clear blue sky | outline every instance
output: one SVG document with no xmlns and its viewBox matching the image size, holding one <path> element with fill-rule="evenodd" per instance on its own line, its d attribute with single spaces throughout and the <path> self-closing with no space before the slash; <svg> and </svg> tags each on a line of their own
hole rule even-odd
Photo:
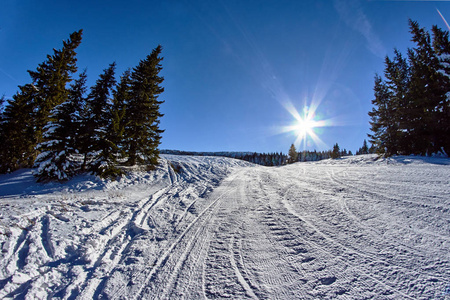
<svg viewBox="0 0 450 300">
<path fill-rule="evenodd" d="M 59 49 L 72 31 L 84 29 L 82 45 L 78 48 L 78 70 L 88 69 L 89 86 L 93 84 L 103 70 L 113 61 L 117 62 L 119 76 L 126 68 L 133 67 L 159 44 L 163 46 L 163 66 L 164 86 L 161 127 L 165 130 L 160 148 L 199 151 L 228 151 L 287 152 L 290 145 L 297 140 L 297 148 L 311 150 L 328 150 L 336 142 L 343 148 L 355 152 L 362 144 L 369 130 L 367 113 L 371 107 L 374 74 L 384 72 L 384 55 L 392 55 L 394 46 L 406 55 L 406 49 L 412 46 L 408 29 L 408 17 L 430 30 L 433 24 L 447 28 L 437 10 L 450 19 L 450 1 L 347 1 L 317 0 L 291 1 L 237 0 L 97 1 L 0 0 L 0 94 L 10 98 L 17 90 L 17 86 L 31 82 L 27 70 L 34 70 L 54 48 Z M 300 144 L 296 132 L 285 132 L 285 127 L 295 124 L 294 108 L 303 115 L 305 104 L 314 115 L 314 122 L 326 120 L 325 127 L 313 128 L 316 141 L 310 138 Z"/>
</svg>

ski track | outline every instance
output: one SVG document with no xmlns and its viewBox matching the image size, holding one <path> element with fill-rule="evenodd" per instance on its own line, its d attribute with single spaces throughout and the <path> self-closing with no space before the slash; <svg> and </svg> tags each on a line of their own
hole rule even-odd
<svg viewBox="0 0 450 300">
<path fill-rule="evenodd" d="M 373 299 L 445 299 L 450 285 L 450 217 L 449 164 L 446 160 L 440 165 L 407 158 L 375 162 L 372 156 L 357 156 L 348 160 L 298 164 L 271 168 L 256 166 L 231 159 L 212 157 L 185 157 L 164 155 L 157 170 L 150 173 L 138 172 L 117 183 L 108 183 L 99 190 L 84 190 L 95 183 L 80 184 L 80 193 L 56 190 L 50 194 L 16 198 L 9 196 L 0 202 L 3 206 L 0 218 L 0 245 L 2 249 L 0 264 L 0 298 L 109 299 Z"/>
</svg>

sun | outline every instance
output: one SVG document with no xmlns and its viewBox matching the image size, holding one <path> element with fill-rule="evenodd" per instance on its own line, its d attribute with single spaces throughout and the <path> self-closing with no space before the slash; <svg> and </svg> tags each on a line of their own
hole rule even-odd
<svg viewBox="0 0 450 300">
<path fill-rule="evenodd" d="M 313 130 L 316 126 L 316 122 L 313 120 L 308 119 L 304 119 L 300 118 L 301 119 L 298 119 L 296 124 L 294 125 L 296 134 L 297 134 L 297 136 L 305 137 L 307 135 L 311 135 L 313 132 Z"/>
<path fill-rule="evenodd" d="M 288 110 L 288 111 L 295 119 L 292 125 L 287 126 L 283 128 L 282 132 L 292 132 L 296 138 L 294 143 L 297 147 L 305 149 L 313 143 L 321 148 L 327 147 L 324 142 L 320 139 L 318 135 L 320 132 L 319 128 L 329 126 L 331 125 L 330 121 L 320 119 L 316 114 L 317 107 L 313 106 L 307 106 L 306 104 L 300 112 L 290 103 L 284 107 Z"/>
</svg>

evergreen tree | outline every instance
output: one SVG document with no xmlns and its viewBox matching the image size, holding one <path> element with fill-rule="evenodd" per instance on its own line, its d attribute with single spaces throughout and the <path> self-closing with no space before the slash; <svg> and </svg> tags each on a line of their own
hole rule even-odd
<svg viewBox="0 0 450 300">
<path fill-rule="evenodd" d="M 384 154 L 388 156 L 396 153 L 396 128 L 392 125 L 391 121 L 393 118 L 393 112 L 390 100 L 390 95 L 387 87 L 380 76 L 376 75 L 375 80 L 374 92 L 375 98 L 371 101 L 374 106 L 369 114 L 371 119 L 370 123 L 373 134 L 368 134 L 370 142 L 378 149 L 380 154 Z"/>
<path fill-rule="evenodd" d="M 450 49 L 449 32 L 444 31 L 435 26 L 432 29 L 434 39 L 433 40 L 433 47 L 439 62 L 437 73 L 441 76 L 437 76 L 440 81 L 439 87 L 442 87 L 441 95 L 442 96 L 435 110 L 436 128 L 436 135 L 438 138 L 438 147 L 442 147 L 443 151 L 448 155 L 450 155 Z"/>
<path fill-rule="evenodd" d="M 387 107 L 389 114 L 389 124 L 388 129 L 391 141 L 389 144 L 389 148 L 388 152 L 393 154 L 398 153 L 406 153 L 410 152 L 409 137 L 410 127 L 408 124 L 410 123 L 408 110 L 410 106 L 408 95 L 409 77 L 409 66 L 407 61 L 396 48 L 394 51 L 394 59 L 392 60 L 388 57 L 385 58 L 385 75 L 386 79 L 385 84 L 388 91 L 388 98 Z"/>
<path fill-rule="evenodd" d="M 71 124 L 70 128 L 67 128 L 67 135 L 71 137 L 70 148 L 75 149 L 78 154 L 81 147 L 83 124 L 85 120 L 86 98 L 87 87 L 86 86 L 87 74 L 85 69 L 79 76 L 79 77 L 71 86 L 69 91 L 68 102 L 68 108 Z"/>
<path fill-rule="evenodd" d="M 158 100 L 158 96 L 165 90 L 160 85 L 165 79 L 158 74 L 162 70 L 161 63 L 163 59 L 160 55 L 162 50 L 162 46 L 157 46 L 152 52 L 133 69 L 131 76 L 130 91 L 129 99 L 127 106 L 125 120 L 126 125 L 125 130 L 125 146 L 128 157 L 128 165 L 134 165 L 137 163 L 145 163 L 151 166 L 158 165 L 159 152 L 158 148 L 163 130 L 159 129 L 160 118 L 164 115 L 160 113 L 159 108 L 163 101 Z"/>
<path fill-rule="evenodd" d="M 4 96 L 3 95 L 0 99 L 0 142 L 1 146 L 6 144 L 5 119 L 4 113 L 5 107 L 5 103 L 6 101 Z M 5 159 L 4 158 L 4 154 L 5 154 L 3 150 L 5 147 L 0 147 L 0 173 L 3 173 Z"/>
<path fill-rule="evenodd" d="M 80 45 L 82 37 L 82 29 L 72 33 L 67 41 L 63 41 L 63 48 L 59 50 L 54 49 L 53 55 L 48 55 L 47 60 L 39 65 L 35 71 L 28 71 L 32 79 L 33 85 L 37 91 L 32 100 L 35 137 L 35 141 L 39 144 L 42 140 L 43 128 L 49 120 L 49 115 L 54 107 L 66 101 L 68 96 L 67 84 L 72 80 L 71 76 L 77 71 L 76 62 L 76 48 Z"/>
<path fill-rule="evenodd" d="M 83 164 L 87 166 L 87 170 L 102 177 L 114 177 L 122 173 L 116 166 L 116 160 L 118 149 L 113 141 L 115 138 L 112 129 L 112 105 L 110 97 L 111 91 L 116 83 L 114 76 L 116 64 L 112 63 L 103 73 L 92 88 L 87 98 L 88 118 L 85 122 L 84 134 L 85 138 L 82 143 L 84 152 L 84 160 Z"/>
<path fill-rule="evenodd" d="M 331 153 L 331 158 L 334 159 L 339 158 L 340 156 L 340 149 L 338 143 L 336 143 L 333 147 L 333 149 Z"/>
<path fill-rule="evenodd" d="M 37 157 L 34 165 L 35 169 L 33 173 L 38 179 L 38 181 L 44 181 L 55 180 L 62 181 L 67 180 L 75 174 L 79 168 L 79 162 L 73 157 L 77 152 L 77 141 L 78 129 L 80 125 L 80 113 L 82 108 L 83 96 L 86 91 L 85 83 L 86 81 L 86 75 L 84 71 L 77 80 L 72 85 L 68 96 L 68 100 L 57 106 L 53 109 L 50 116 L 50 120 L 44 128 L 44 141 L 36 146 L 41 152 Z"/>
<path fill-rule="evenodd" d="M 411 81 L 409 89 L 409 106 L 408 115 L 412 134 L 409 135 L 408 139 L 412 147 L 410 153 L 424 155 L 436 152 L 437 137 L 434 133 L 434 111 L 440 100 L 440 83 L 438 79 L 439 75 L 437 71 L 439 67 L 439 62 L 433 50 L 430 35 L 424 28 L 420 28 L 417 22 L 410 20 L 410 29 L 412 36 L 412 40 L 416 43 L 416 47 L 408 51 L 409 58 L 411 66 Z"/>
<path fill-rule="evenodd" d="M 0 151 L 1 161 L 1 173 L 11 172 L 20 168 L 31 166 L 35 155 L 34 130 L 32 122 L 32 116 L 33 110 L 30 104 L 35 95 L 36 89 L 30 84 L 19 87 L 21 91 L 14 95 L 12 100 L 8 100 L 3 116 L 2 125 L 3 144 Z"/>
<path fill-rule="evenodd" d="M 131 73 L 128 69 L 123 75 L 119 83 L 113 93 L 112 114 L 112 125 L 111 131 L 113 134 L 111 137 L 112 141 L 117 147 L 119 156 L 125 156 L 124 146 L 124 142 L 125 138 L 124 136 L 126 124 L 126 114 L 127 104 L 130 100 L 131 86 L 130 87 L 131 79 Z"/>
<path fill-rule="evenodd" d="M 1 98 L 0 96 L 0 121 L 3 120 L 3 116 L 6 100 L 5 101 L 5 97 L 4 94 Z"/>
<path fill-rule="evenodd" d="M 363 145 L 361 148 L 360 147 L 356 153 L 356 155 L 367 154 L 369 154 L 369 148 L 366 140 L 364 138 Z"/>
<path fill-rule="evenodd" d="M 48 55 L 46 61 L 39 65 L 36 71 L 28 71 L 32 79 L 32 83 L 19 86 L 20 91 L 9 101 L 5 109 L 4 120 L 2 126 L 2 130 L 5 137 L 5 142 L 0 151 L 0 155 L 2 160 L 1 167 L 1 172 L 13 171 L 22 167 L 32 167 L 35 159 L 39 152 L 35 146 L 43 140 L 43 133 L 44 127 L 49 120 L 49 115 L 53 108 L 67 100 L 68 93 L 66 86 L 71 80 L 71 75 L 76 72 L 76 54 L 75 50 L 81 42 L 81 38 L 82 30 L 71 34 L 69 41 L 63 41 L 63 48 L 60 50 L 54 50 L 54 55 Z"/>
<path fill-rule="evenodd" d="M 408 50 L 408 60 L 404 59 L 396 49 L 393 61 L 386 57 L 385 64 L 385 82 L 377 75 L 375 79 L 375 98 L 372 102 L 374 107 L 369 114 L 371 118 L 371 130 L 374 134 L 369 134 L 370 140 L 378 152 L 388 156 L 395 154 L 411 154 L 430 155 L 434 153 L 450 151 L 450 103 L 449 99 L 450 91 L 450 45 L 448 32 L 443 31 L 435 26 L 433 28 L 433 39 L 424 28 L 420 28 L 417 22 L 409 20 L 410 30 L 415 47 Z"/>
<path fill-rule="evenodd" d="M 289 159 L 288 162 L 291 163 L 297 162 L 298 158 L 298 154 L 294 144 L 291 144 L 290 148 L 288 152 Z"/>
</svg>

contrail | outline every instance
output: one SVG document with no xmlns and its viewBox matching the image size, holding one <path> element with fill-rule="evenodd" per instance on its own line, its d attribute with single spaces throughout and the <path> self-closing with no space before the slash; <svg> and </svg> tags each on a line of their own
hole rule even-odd
<svg viewBox="0 0 450 300">
<path fill-rule="evenodd" d="M 0 67 L 0 72 L 1 72 L 8 77 L 14 81 L 17 82 L 17 79 L 16 79 L 6 72 L 1 68 Z"/>
<path fill-rule="evenodd" d="M 450 27 L 448 23 L 444 17 L 438 9 L 436 8 L 437 11 L 442 19 L 446 25 L 449 31 L 450 31 Z"/>
</svg>

